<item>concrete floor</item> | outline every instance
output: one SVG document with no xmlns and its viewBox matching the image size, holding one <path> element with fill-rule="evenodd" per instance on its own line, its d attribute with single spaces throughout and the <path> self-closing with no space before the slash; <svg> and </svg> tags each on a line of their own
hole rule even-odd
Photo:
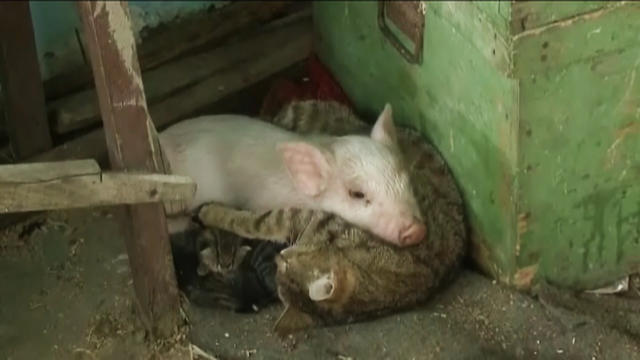
<svg viewBox="0 0 640 360">
<path fill-rule="evenodd" d="M 640 341 L 633 333 L 608 327 L 590 317 L 543 304 L 526 295 L 506 289 L 467 269 L 448 289 L 420 309 L 352 325 L 315 329 L 282 342 L 269 332 L 282 307 L 277 304 L 257 314 L 236 314 L 226 311 L 185 307 L 192 328 L 188 340 L 219 359 L 582 359 L 640 359 Z M 179 338 L 164 344 L 147 342 L 131 306 L 132 293 L 127 260 L 122 239 L 110 211 L 78 211 L 52 213 L 3 233 L 0 240 L 0 359 L 197 359 L 187 346 L 189 341 Z"/>
</svg>

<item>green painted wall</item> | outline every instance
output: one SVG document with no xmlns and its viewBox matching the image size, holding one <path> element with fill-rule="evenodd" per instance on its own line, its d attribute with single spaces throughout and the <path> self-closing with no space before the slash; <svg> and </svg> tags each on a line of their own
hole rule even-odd
<svg viewBox="0 0 640 360">
<path fill-rule="evenodd" d="M 539 32 L 534 29 L 515 35 L 514 74 L 520 79 L 519 172 L 518 212 L 523 220 L 522 233 L 518 238 L 517 267 L 539 264 L 539 275 L 562 284 L 579 288 L 601 285 L 640 267 L 640 77 L 640 3 L 596 9 L 596 3 L 575 2 L 572 9 L 579 14 L 585 12 L 578 4 L 591 11 L 588 16 L 570 17 L 564 5 L 528 8 L 530 14 L 541 13 L 552 20 L 555 8 L 560 14 L 555 17 L 566 22 L 561 26 L 553 26 Z"/>
<path fill-rule="evenodd" d="M 438 147 L 452 168 L 464 192 L 476 235 L 476 243 L 491 250 L 489 262 L 496 276 L 514 268 L 514 219 L 513 182 L 516 164 L 515 140 L 517 136 L 515 98 L 516 83 L 507 76 L 510 64 L 509 23 L 504 14 L 508 3 L 488 2 L 479 3 L 453 2 L 432 2 L 427 4 L 423 65 L 409 65 L 379 31 L 377 23 L 377 2 L 317 1 L 314 6 L 314 18 L 319 38 L 317 45 L 321 57 L 331 68 L 360 110 L 371 115 L 381 110 L 386 101 L 392 104 L 397 121 L 417 127 Z"/>
<path fill-rule="evenodd" d="M 525 2 L 511 6 L 511 2 L 427 2 L 423 60 L 421 65 L 409 65 L 379 31 L 377 23 L 377 2 L 316 1 L 314 11 L 320 56 L 331 68 L 360 110 L 372 116 L 387 102 L 392 103 L 398 121 L 418 128 L 437 146 L 449 163 L 464 193 L 474 234 L 474 256 L 483 268 L 502 281 L 525 287 L 531 274 L 541 276 L 560 284 L 581 288 L 599 285 L 632 270 L 639 264 L 640 212 L 640 140 L 640 86 L 636 80 L 636 71 L 640 62 L 640 16 L 637 5 L 630 4 L 599 14 L 598 10 L 611 5 L 604 2 Z"/>
</svg>

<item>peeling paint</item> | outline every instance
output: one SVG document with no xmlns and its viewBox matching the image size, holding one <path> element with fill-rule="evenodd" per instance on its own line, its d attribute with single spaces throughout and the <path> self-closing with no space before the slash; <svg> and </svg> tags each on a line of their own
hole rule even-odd
<svg viewBox="0 0 640 360">
<path fill-rule="evenodd" d="M 634 141 L 623 127 L 640 115 L 640 107 L 634 98 L 639 82 L 631 71 L 640 51 L 637 16 L 640 7 L 630 2 L 588 4 L 564 2 L 525 6 L 525 10 L 535 8 L 542 13 L 530 22 L 542 25 L 513 37 L 508 26 L 504 30 L 490 8 L 476 3 L 429 2 L 425 34 L 425 62 L 405 76 L 408 66 L 381 38 L 375 22 L 362 20 L 376 18 L 376 3 L 344 2 L 340 6 L 314 2 L 315 25 L 323 40 L 318 49 L 321 59 L 328 64 L 358 108 L 373 113 L 380 103 L 392 101 L 400 119 L 420 129 L 439 148 L 463 190 L 473 233 L 472 256 L 484 270 L 501 281 L 527 287 L 535 276 L 577 288 L 602 280 L 628 265 L 637 246 L 632 227 L 640 224 L 633 198 L 640 190 L 634 179 L 640 176 L 640 164 Z M 610 172 L 603 171 L 609 146 L 620 158 L 615 160 Z M 630 195 L 605 191 L 618 184 L 623 177 Z M 589 196 L 605 190 L 596 205 Z M 608 195 L 617 197 L 609 204 L 603 199 Z M 626 99 L 620 109 L 615 107 L 621 99 Z M 348 5 L 349 17 L 342 15 Z"/>
<path fill-rule="evenodd" d="M 134 83 L 138 90 L 131 99 L 135 103 L 127 104 L 131 106 L 142 106 L 146 105 L 144 101 L 144 88 L 140 73 L 134 70 L 134 64 L 138 61 L 135 49 L 136 43 L 133 35 L 129 13 L 126 9 L 124 4 L 120 2 L 109 1 L 98 2 L 94 10 L 94 17 L 97 17 L 99 13 L 106 11 L 109 20 L 111 36 L 115 43 L 121 56 L 122 61 Z"/>
<path fill-rule="evenodd" d="M 628 135 L 640 132 L 640 124 L 634 122 L 626 125 L 621 129 L 616 132 L 616 137 L 614 141 L 611 146 L 607 150 L 607 169 L 611 168 L 615 163 L 618 158 L 618 154 L 617 149 L 620 144 Z"/>
<path fill-rule="evenodd" d="M 148 141 L 152 148 L 152 152 L 157 152 L 160 145 L 153 140 L 158 136 L 149 116 L 145 98 L 144 86 L 139 69 L 139 65 L 135 66 L 138 62 L 136 48 L 136 41 L 132 29 L 129 11 L 127 7 L 120 2 L 112 2 L 106 1 L 102 2 L 105 11 L 107 11 L 111 28 L 111 35 L 117 46 L 123 63 L 129 74 L 133 82 L 134 88 L 130 100 L 122 104 L 126 106 L 143 107 L 147 118 L 146 125 L 147 129 Z M 153 167 L 157 169 L 162 169 L 164 164 L 160 158 L 153 158 Z"/>
<path fill-rule="evenodd" d="M 454 144 L 453 131 L 454 130 L 450 129 L 449 134 L 450 150 L 453 154 L 455 151 Z"/>
<path fill-rule="evenodd" d="M 539 266 L 537 276 L 578 290 L 614 279 L 639 260 L 638 227 L 640 216 L 637 201 L 640 196 L 640 161 L 637 135 L 640 129 L 635 113 L 640 106 L 637 75 L 640 46 L 638 15 L 640 6 L 628 2 L 623 8 L 620 4 L 584 15 L 573 16 L 519 37 L 514 46 L 514 76 L 525 80 L 520 82 L 518 163 L 522 169 L 517 179 L 519 213 L 531 212 L 532 219 L 519 218 L 516 243 L 518 269 L 535 262 Z M 521 9 L 535 9 L 540 16 L 532 21 L 539 23 L 555 17 L 567 18 L 569 7 L 575 13 L 593 8 L 591 4 L 567 3 L 557 5 L 522 5 Z"/>
<path fill-rule="evenodd" d="M 524 37 L 536 36 L 548 30 L 558 28 L 568 27 L 579 21 L 584 21 L 596 19 L 630 2 L 627 1 L 620 1 L 610 6 L 590 12 L 578 15 L 572 17 L 535 28 L 526 30 L 514 36 L 514 42 Z"/>
<path fill-rule="evenodd" d="M 520 213 L 518 216 L 518 221 L 517 225 L 518 235 L 522 235 L 527 232 L 529 224 L 530 213 L 528 212 L 524 212 L 526 213 Z"/>
<path fill-rule="evenodd" d="M 513 284 L 517 289 L 523 290 L 531 288 L 532 283 L 536 276 L 538 271 L 538 264 L 534 264 L 521 269 L 517 270 L 513 278 Z"/>
<path fill-rule="evenodd" d="M 633 113 L 640 108 L 640 103 L 638 98 L 638 94 L 632 94 L 634 88 L 636 77 L 636 71 L 640 63 L 640 58 L 639 56 L 632 68 L 626 90 L 618 105 L 618 107 L 625 105 L 627 105 L 624 110 L 628 113 Z"/>
<path fill-rule="evenodd" d="M 137 108 L 144 113 L 147 140 L 150 145 L 152 154 L 160 152 L 157 134 L 149 115 L 145 99 L 144 89 L 138 63 L 135 39 L 133 35 L 127 4 L 122 2 L 101 1 L 94 3 L 93 15 L 94 19 L 106 20 L 108 35 L 107 41 L 114 49 L 119 57 L 120 63 L 130 82 L 125 93 L 110 94 L 113 106 L 121 109 L 126 108 Z M 164 169 L 164 161 L 162 157 L 151 156 L 147 167 L 154 169 Z M 115 133 L 116 151 L 121 152 L 121 139 Z"/>
<path fill-rule="evenodd" d="M 591 31 L 587 34 L 587 39 L 591 38 L 591 36 L 595 34 L 599 34 L 601 32 L 602 28 L 600 27 Z"/>
</svg>

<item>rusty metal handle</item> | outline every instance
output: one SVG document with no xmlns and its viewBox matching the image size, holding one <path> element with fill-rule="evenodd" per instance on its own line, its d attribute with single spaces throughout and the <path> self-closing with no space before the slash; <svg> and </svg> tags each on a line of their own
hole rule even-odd
<svg viewBox="0 0 640 360">
<path fill-rule="evenodd" d="M 414 42 L 414 47 L 413 51 L 407 48 L 388 26 L 386 22 L 386 5 L 402 3 L 397 1 L 395 2 L 382 0 L 378 0 L 378 25 L 380 30 L 396 49 L 409 63 L 416 64 L 422 64 L 423 40 L 423 35 L 425 22 L 424 21 L 424 13 L 417 26 L 417 38 L 410 39 Z M 410 19 L 403 19 L 408 21 Z M 406 34 L 410 37 L 412 35 Z"/>
</svg>

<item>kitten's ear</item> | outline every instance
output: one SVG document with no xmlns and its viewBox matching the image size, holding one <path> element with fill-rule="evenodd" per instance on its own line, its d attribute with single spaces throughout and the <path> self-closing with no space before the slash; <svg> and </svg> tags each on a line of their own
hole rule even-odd
<svg viewBox="0 0 640 360">
<path fill-rule="evenodd" d="M 235 253 L 232 269 L 237 269 L 240 265 L 244 259 L 245 257 L 252 248 L 249 246 L 243 245 L 237 249 L 236 254 Z"/>
<path fill-rule="evenodd" d="M 311 316 L 287 305 L 285 309 L 277 321 L 273 329 L 273 330 L 279 337 L 283 338 L 292 333 L 312 327 L 314 322 Z"/>
<path fill-rule="evenodd" d="M 318 148 L 310 144 L 303 142 L 285 142 L 277 145 L 277 150 L 280 152 L 287 170 L 296 188 L 304 194 L 308 196 L 314 197 L 320 194 L 326 189 L 329 179 L 331 169 L 326 155 Z"/>
<path fill-rule="evenodd" d="M 202 277 L 207 275 L 209 272 L 209 268 L 202 263 L 200 263 L 197 268 L 197 275 Z"/>
<path fill-rule="evenodd" d="M 372 139 L 386 145 L 393 145 L 397 143 L 396 132 L 395 126 L 393 120 L 391 104 L 387 103 L 384 108 L 382 112 L 379 116 L 372 130 L 371 135 Z"/>
<path fill-rule="evenodd" d="M 213 272 L 217 265 L 217 258 L 211 248 L 208 247 L 200 251 L 199 256 L 199 263 L 197 269 L 197 274 L 200 276 L 204 276 L 211 272 Z"/>
</svg>

